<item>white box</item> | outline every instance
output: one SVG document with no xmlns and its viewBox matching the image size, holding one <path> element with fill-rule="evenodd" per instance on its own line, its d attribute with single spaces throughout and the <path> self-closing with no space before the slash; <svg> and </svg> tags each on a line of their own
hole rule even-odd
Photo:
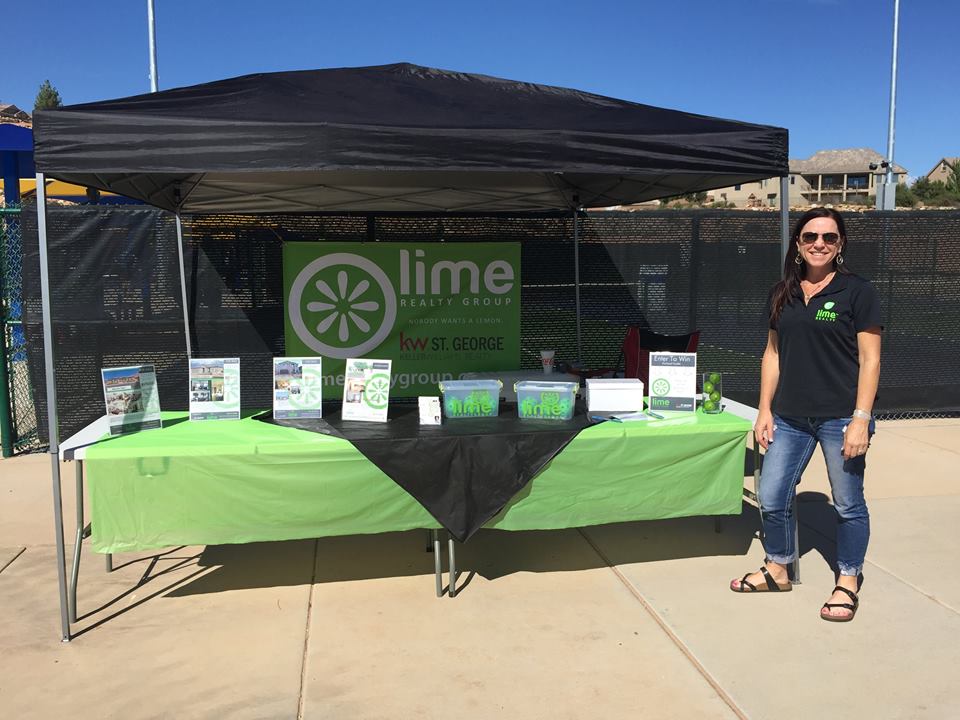
<svg viewBox="0 0 960 720">
<path fill-rule="evenodd" d="M 618 412 L 639 412 L 644 410 L 644 385 L 641 380 L 633 378 L 588 378 L 586 382 L 586 398 L 588 413 L 599 412 L 603 413 Z"/>
</svg>

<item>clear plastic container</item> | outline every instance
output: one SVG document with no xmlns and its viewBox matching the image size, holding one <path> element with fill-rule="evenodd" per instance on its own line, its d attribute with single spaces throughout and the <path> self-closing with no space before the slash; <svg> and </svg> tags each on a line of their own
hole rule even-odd
<svg viewBox="0 0 960 720">
<path fill-rule="evenodd" d="M 576 395 L 579 385 L 574 382 L 519 381 L 514 386 L 517 396 L 517 402 L 518 414 L 521 419 L 552 420 L 562 421 L 571 419 L 573 415 Z"/>
<path fill-rule="evenodd" d="M 499 400 L 502 381 L 495 379 L 476 379 L 474 380 L 450 380 L 439 383 L 440 390 L 443 395 L 443 416 L 451 419 L 485 417 L 493 417 L 499 414 Z"/>
</svg>

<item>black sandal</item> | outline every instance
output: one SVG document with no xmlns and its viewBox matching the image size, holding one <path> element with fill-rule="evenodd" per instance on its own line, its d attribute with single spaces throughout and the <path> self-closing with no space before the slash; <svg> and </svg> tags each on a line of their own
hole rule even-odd
<svg viewBox="0 0 960 720">
<path fill-rule="evenodd" d="M 766 587 L 762 586 L 755 586 L 746 579 L 751 573 L 746 574 L 739 580 L 739 586 L 735 589 L 731 584 L 730 589 L 735 592 L 744 593 L 773 592 L 787 592 L 792 591 L 792 584 L 789 580 L 783 585 L 776 582 L 765 566 L 761 566 L 760 571 L 764 576 L 766 583 Z"/>
<path fill-rule="evenodd" d="M 859 603 L 858 597 L 856 593 L 839 585 L 835 587 L 833 592 L 841 591 L 850 597 L 853 603 L 824 603 L 820 615 L 821 619 L 830 622 L 847 622 L 852 621 L 858 609 Z M 822 613 L 824 609 L 829 610 L 833 608 L 843 608 L 851 611 L 850 615 L 836 616 Z"/>
</svg>

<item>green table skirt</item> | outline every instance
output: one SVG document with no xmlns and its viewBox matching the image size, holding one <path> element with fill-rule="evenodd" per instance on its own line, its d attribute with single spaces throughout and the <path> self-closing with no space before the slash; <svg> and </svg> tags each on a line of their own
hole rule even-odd
<svg viewBox="0 0 960 720">
<path fill-rule="evenodd" d="M 93 548 L 100 553 L 145 550 L 178 545 L 198 545 L 296 539 L 441 527 L 423 507 L 344 439 L 254 421 L 250 413 L 238 421 L 189 422 L 185 413 L 164 413 L 164 428 L 106 439 L 88 448 L 85 463 L 90 498 Z M 740 514 L 743 482 L 745 438 L 751 428 L 747 421 L 729 414 L 707 415 L 699 413 L 661 421 L 601 424 L 585 429 L 486 526 L 506 530 L 553 529 L 625 521 L 701 515 Z"/>
</svg>

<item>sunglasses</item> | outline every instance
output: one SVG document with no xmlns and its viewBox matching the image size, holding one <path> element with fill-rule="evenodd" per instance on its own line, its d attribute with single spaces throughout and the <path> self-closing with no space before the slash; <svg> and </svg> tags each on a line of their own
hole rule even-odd
<svg viewBox="0 0 960 720">
<path fill-rule="evenodd" d="M 837 244 L 840 238 L 839 234 L 835 232 L 818 233 L 812 232 L 805 232 L 800 235 L 800 242 L 806 245 L 808 245 L 815 243 L 818 237 L 822 237 L 824 243 L 831 246 Z"/>
</svg>

